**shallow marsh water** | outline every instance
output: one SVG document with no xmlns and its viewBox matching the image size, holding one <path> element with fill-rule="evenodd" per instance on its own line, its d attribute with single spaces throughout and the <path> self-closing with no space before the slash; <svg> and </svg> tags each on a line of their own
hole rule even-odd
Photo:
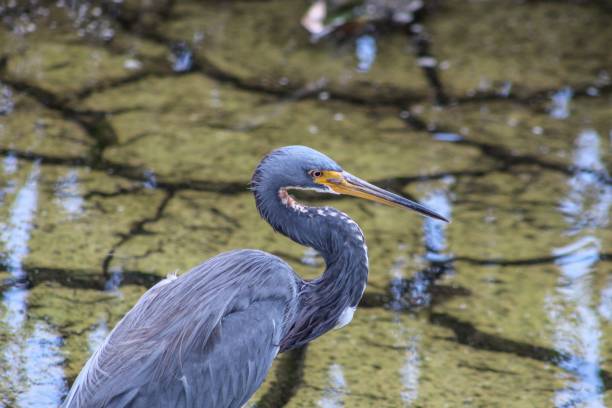
<svg viewBox="0 0 612 408">
<path fill-rule="evenodd" d="M 379 407 L 506 406 L 603 407 L 612 405 L 612 179 L 612 52 L 612 11 L 606 2 L 430 2 L 418 13 L 409 39 L 403 30 L 379 30 L 362 37 L 311 43 L 299 23 L 308 1 L 150 2 L 0 1 L 0 280 L 0 407 L 57 406 L 90 353 L 146 289 L 170 272 L 186 270 L 221 251 L 242 247 L 260 248 L 286 258 L 303 276 L 315 277 L 323 267 L 316 255 L 276 234 L 258 218 L 247 184 L 253 168 L 263 154 L 280 145 L 306 144 L 325 152 L 353 173 L 421 201 L 453 218 L 447 226 L 398 210 L 349 199 L 302 197 L 312 204 L 334 205 L 351 215 L 364 230 L 370 251 L 370 277 L 367 291 L 351 325 L 320 338 L 306 348 L 282 355 L 251 403 L 258 407 Z"/>
</svg>

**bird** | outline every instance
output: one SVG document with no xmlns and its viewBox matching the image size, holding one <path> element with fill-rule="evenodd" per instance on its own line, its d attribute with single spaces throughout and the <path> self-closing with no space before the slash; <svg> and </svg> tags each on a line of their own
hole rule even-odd
<svg viewBox="0 0 612 408">
<path fill-rule="evenodd" d="M 62 406 L 66 408 L 83 407 L 190 407 L 227 408 L 242 407 L 262 384 L 275 358 L 280 353 L 303 346 L 333 329 L 339 329 L 349 323 L 366 288 L 369 264 L 364 234 L 355 221 L 333 207 L 313 207 L 299 202 L 290 194 L 291 190 L 313 190 L 320 193 L 349 195 L 415 211 L 425 216 L 447 222 L 446 218 L 421 204 L 375 186 L 345 171 L 327 155 L 305 146 L 286 146 L 271 151 L 258 164 L 252 176 L 250 185 L 259 214 L 277 232 L 300 244 L 314 249 L 324 258 L 326 266 L 320 277 L 305 281 L 287 263 L 277 256 L 256 249 L 239 249 L 219 254 L 179 276 L 168 276 L 149 289 L 120 321 L 86 363 L 73 384 Z"/>
</svg>

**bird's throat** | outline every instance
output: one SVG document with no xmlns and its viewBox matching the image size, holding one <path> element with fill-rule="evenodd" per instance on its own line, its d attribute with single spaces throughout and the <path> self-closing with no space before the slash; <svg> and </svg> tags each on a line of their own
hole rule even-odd
<svg viewBox="0 0 612 408">
<path fill-rule="evenodd" d="M 278 196 L 282 204 L 291 209 L 296 211 L 305 212 L 307 207 L 296 201 L 293 196 L 291 196 L 286 188 L 281 188 L 278 192 Z"/>
</svg>

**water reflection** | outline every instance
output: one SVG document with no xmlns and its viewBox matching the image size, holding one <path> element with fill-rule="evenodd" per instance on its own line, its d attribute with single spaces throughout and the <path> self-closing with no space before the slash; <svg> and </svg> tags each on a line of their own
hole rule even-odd
<svg viewBox="0 0 612 408">
<path fill-rule="evenodd" d="M 569 356 L 559 363 L 568 372 L 563 377 L 565 385 L 555 391 L 554 402 L 557 407 L 581 406 L 604 407 L 603 392 L 603 382 L 601 377 L 600 346 L 601 331 L 599 319 L 594 307 L 593 270 L 600 257 L 601 243 L 594 233 L 596 229 L 605 227 L 608 222 L 608 213 L 612 200 L 612 189 L 603 183 L 595 172 L 605 173 L 605 168 L 600 158 L 598 134 L 592 130 L 585 130 L 578 136 L 574 156 L 574 166 L 580 169 L 568 182 L 569 192 L 559 205 L 568 225 L 567 234 L 576 237 L 572 243 L 552 250 L 553 255 L 561 257 L 556 263 L 560 271 L 557 290 L 546 299 L 547 310 L 555 329 L 554 338 L 555 347 L 564 354 Z"/>
<path fill-rule="evenodd" d="M 329 408 L 344 407 L 344 397 L 348 391 L 347 383 L 344 376 L 343 368 L 339 363 L 334 363 L 329 366 L 328 373 L 329 386 L 325 389 L 323 397 L 318 402 L 318 406 L 324 408 Z"/>
<path fill-rule="evenodd" d="M 376 58 L 377 48 L 376 43 L 376 39 L 372 36 L 367 34 L 361 36 L 356 39 L 356 56 L 358 61 L 357 70 L 361 72 L 368 72 L 374 63 Z"/>
<path fill-rule="evenodd" d="M 6 387 L 17 395 L 17 400 L 21 406 L 51 406 L 58 405 L 66 387 L 62 368 L 63 358 L 59 351 L 61 344 L 58 336 L 43 322 L 37 322 L 28 337 L 26 323 L 28 290 L 25 285 L 27 275 L 22 262 L 29 253 L 29 242 L 34 219 L 38 205 L 38 183 L 40 175 L 40 162 L 35 162 L 25 184 L 18 191 L 10 211 L 8 223 L 2 227 L 0 238 L 4 245 L 3 263 L 16 284 L 12 286 L 3 293 L 3 304 L 5 311 L 2 321 L 8 328 L 8 341 L 2 355 L 8 364 L 8 370 L 1 375 Z M 5 158 L 5 169 L 11 174 L 13 165 L 8 166 Z M 10 403 L 4 397 L 2 401 L 5 405 Z"/>
<path fill-rule="evenodd" d="M 18 398 L 19 406 L 24 407 L 54 407 L 60 404 L 63 396 L 67 391 L 67 386 L 63 372 L 64 358 L 61 353 L 62 342 L 59 334 L 43 321 L 37 321 L 32 334 L 26 341 L 24 353 L 26 357 L 25 366 L 25 371 L 28 387 Z"/>
<path fill-rule="evenodd" d="M 410 405 L 416 401 L 418 397 L 420 374 L 421 358 L 419 353 L 420 343 L 420 336 L 415 334 L 416 335 L 409 336 L 405 353 L 406 357 L 403 365 L 400 370 L 400 374 L 402 381 L 403 389 L 400 394 L 402 400 L 408 405 Z"/>
<path fill-rule="evenodd" d="M 319 253 L 315 250 L 309 247 L 305 248 L 303 256 L 300 260 L 302 264 L 313 267 L 319 267 L 323 265 L 323 259 Z"/>
<path fill-rule="evenodd" d="M 400 311 L 428 306 L 431 302 L 431 285 L 440 277 L 453 271 L 452 254 L 446 253 L 447 246 L 446 235 L 447 224 L 425 217 L 423 226 L 425 253 L 422 259 L 427 266 L 417 272 L 412 279 L 407 279 L 404 273 L 409 262 L 407 245 L 399 244 L 398 252 L 390 271 L 391 278 L 389 291 L 391 296 L 390 307 L 394 312 L 393 321 L 396 328 L 394 332 L 395 346 L 405 349 L 405 360 L 399 372 L 403 388 L 400 395 L 403 402 L 408 406 L 412 405 L 418 398 L 421 360 L 420 351 L 420 334 L 412 328 L 407 327 L 402 323 Z M 448 218 L 451 218 L 452 206 L 448 189 L 454 180 L 447 179 L 445 188 L 435 190 L 428 194 L 422 201 L 424 205 L 434 209 L 440 214 Z"/>
<path fill-rule="evenodd" d="M 424 218 L 424 240 L 426 252 L 425 259 L 431 262 L 447 262 L 452 256 L 443 252 L 447 249 L 446 232 L 448 224 L 443 222 L 438 221 L 431 218 Z M 444 190 L 436 190 L 426 196 L 423 201 L 424 205 L 430 208 L 434 208 L 441 215 L 449 219 L 451 218 L 452 205 L 449 196 L 449 194 L 445 188 Z"/>
<path fill-rule="evenodd" d="M 157 188 L 157 180 L 155 172 L 152 170 L 146 170 L 144 173 L 144 180 L 143 184 L 145 188 L 149 189 L 153 189 Z"/>
<path fill-rule="evenodd" d="M 18 168 L 18 162 L 16 157 L 13 152 L 9 151 L 5 157 L 3 161 L 3 169 L 6 177 L 12 175 L 17 172 Z M 16 186 L 16 181 L 12 178 L 7 178 L 5 186 L 0 186 L 0 206 L 4 204 L 5 198 L 8 194 L 14 193 Z"/>
<path fill-rule="evenodd" d="M 601 298 L 599 307 L 597 308 L 601 317 L 612 323 L 612 277 L 609 277 L 607 283 L 606 287 L 602 289 L 600 298 Z"/>
<path fill-rule="evenodd" d="M 453 255 L 445 252 L 447 248 L 446 235 L 447 224 L 430 218 L 424 218 L 423 230 L 424 236 L 425 253 L 422 258 L 424 264 L 423 268 L 416 272 L 411 280 L 403 277 L 403 272 L 407 259 L 403 256 L 397 257 L 391 270 L 392 275 L 389 289 L 391 297 L 389 307 L 394 310 L 420 308 L 429 306 L 431 302 L 431 285 L 438 279 L 443 276 L 454 272 Z M 422 200 L 423 204 L 433 209 L 440 214 L 450 219 L 452 207 L 447 187 L 454 181 L 450 178 L 446 180 L 447 188 L 435 190 L 429 194 Z M 406 248 L 400 245 L 400 251 Z"/>
<path fill-rule="evenodd" d="M 34 0 L 13 0 L 0 3 L 33 10 L 28 14 L 9 13 L 2 17 L 6 27 L 22 33 L 40 30 L 37 35 L 20 38 L 7 36 L 7 64 L 3 77 L 7 82 L 0 85 L 0 115 L 8 113 L 15 116 L 0 116 L 0 120 L 10 118 L 0 136 L 4 150 L 17 149 L 24 162 L 18 162 L 14 154 L 7 153 L 0 166 L 6 177 L 0 176 L 0 202 L 2 213 L 0 221 L 9 227 L 9 213 L 32 164 L 24 163 L 37 155 L 47 155 L 44 163 L 43 175 L 63 171 L 53 203 L 40 203 L 33 220 L 44 226 L 30 242 L 31 252 L 42 251 L 34 258 L 42 260 L 46 252 L 57 250 L 58 255 L 50 260 L 58 270 L 67 262 L 61 255 L 70 243 L 56 241 L 57 248 L 38 248 L 34 241 L 42 243 L 50 240 L 39 240 L 40 234 L 62 234 L 69 230 L 76 235 L 86 232 L 76 224 L 53 229 L 64 218 L 79 214 L 86 209 L 91 230 L 96 234 L 107 234 L 108 239 L 100 240 L 100 252 L 106 253 L 134 220 L 147 219 L 146 209 L 138 203 L 147 203 L 147 195 L 97 197 L 85 206 L 80 194 L 85 192 L 84 175 L 92 181 L 86 184 L 104 190 L 120 191 L 135 183 L 137 168 L 145 169 L 158 162 L 164 167 L 173 162 L 172 152 L 163 151 L 153 144 L 139 153 L 140 160 L 133 160 L 133 146 L 118 144 L 100 154 L 105 160 L 95 162 L 97 166 L 113 163 L 113 169 L 123 169 L 118 173 L 99 167 L 90 173 L 84 173 L 89 157 L 86 152 L 92 140 L 86 139 L 80 147 L 74 143 L 52 143 L 81 133 L 94 137 L 105 137 L 106 129 L 97 126 L 98 120 L 87 112 L 109 113 L 105 120 L 116 134 L 133 133 L 143 120 L 155 120 L 160 110 L 175 98 L 177 89 L 199 89 L 200 95 L 212 108 L 203 117 L 214 116 L 208 133 L 220 137 L 194 138 L 185 142 L 204 151 L 231 151 L 235 157 L 224 157 L 219 163 L 236 169 L 234 161 L 255 160 L 252 152 L 263 152 L 266 146 L 283 144 L 288 134 L 293 143 L 300 138 L 332 155 L 343 154 L 347 167 L 355 152 L 363 153 L 356 165 L 376 165 L 386 151 L 390 153 L 389 160 L 405 159 L 410 165 L 398 162 L 397 174 L 408 175 L 415 171 L 434 174 L 457 170 L 462 189 L 469 191 L 470 197 L 462 197 L 461 210 L 465 212 L 464 220 L 486 217 L 484 222 L 493 222 L 496 211 L 480 214 L 484 202 L 509 208 L 514 202 L 510 192 L 522 195 L 528 208 L 544 205 L 549 199 L 559 203 L 572 234 L 566 241 L 556 244 L 555 253 L 566 255 L 557 262 L 560 289 L 550 288 L 550 313 L 554 315 L 553 330 L 559 338 L 569 331 L 577 338 L 563 347 L 581 359 L 567 362 L 568 376 L 567 383 L 571 384 L 570 374 L 580 371 L 581 381 L 594 383 L 593 376 L 604 359 L 605 340 L 597 337 L 612 320 L 612 281 L 606 281 L 605 270 L 597 282 L 603 286 L 594 287 L 590 279 L 601 251 L 609 252 L 610 243 L 591 239 L 609 216 L 609 189 L 603 188 L 600 183 L 588 181 L 594 174 L 580 173 L 570 182 L 576 184 L 561 203 L 558 197 L 547 197 L 532 184 L 524 195 L 515 187 L 533 172 L 535 181 L 558 183 L 550 191 L 559 191 L 567 182 L 544 166 L 517 166 L 521 177 L 510 181 L 515 161 L 511 160 L 509 169 L 507 158 L 499 157 L 497 147 L 515 146 L 511 140 L 515 132 L 497 132 L 492 120 L 500 113 L 507 113 L 505 122 L 517 130 L 527 127 L 537 134 L 548 131 L 547 120 L 537 121 L 543 104 L 549 102 L 552 109 L 545 114 L 561 119 L 570 115 L 573 119 L 558 128 L 560 140 L 577 123 L 589 123 L 578 118 L 577 112 L 601 120 L 601 105 L 609 102 L 609 75 L 602 73 L 603 80 L 586 89 L 588 95 L 601 95 L 597 98 L 572 98 L 570 89 L 564 89 L 545 101 L 539 99 L 540 91 L 547 85 L 528 76 L 520 75 L 521 69 L 511 69 L 512 75 L 491 75 L 491 64 L 483 64 L 482 54 L 469 64 L 475 67 L 472 77 L 465 77 L 465 65 L 460 56 L 461 41 L 452 45 L 452 33 L 462 31 L 453 21 L 465 22 L 476 15 L 471 4 L 464 20 L 454 6 L 428 7 L 416 16 L 414 26 L 431 28 L 432 54 L 420 49 L 425 56 L 418 61 L 426 73 L 435 72 L 435 68 L 445 69 L 441 82 L 454 100 L 448 108 L 431 108 L 428 96 L 436 82 L 426 83 L 423 78 L 392 84 L 388 80 L 400 77 L 405 64 L 382 66 L 379 53 L 386 33 L 383 29 L 374 36 L 361 36 L 355 44 L 355 55 L 346 67 L 343 57 L 322 65 L 315 71 L 308 69 L 308 61 L 319 61 L 335 52 L 329 52 L 333 44 L 314 50 L 304 46 L 305 33 L 299 32 L 296 7 L 285 6 L 285 2 L 224 2 L 222 9 L 215 10 L 215 2 L 174 2 L 178 8 L 160 18 L 150 8 L 154 1 L 123 1 L 124 7 L 119 7 L 120 1 L 92 2 L 73 0 L 46 1 Z M 380 375 L 390 375 L 395 383 L 403 384 L 403 391 L 396 390 L 393 396 L 394 405 L 418 404 L 433 382 L 444 381 L 435 376 L 444 359 L 462 352 L 462 346 L 449 343 L 448 352 L 435 356 L 424 347 L 432 342 L 431 336 L 444 335 L 444 331 L 428 328 L 426 321 L 418 325 L 427 329 L 415 330 L 404 310 L 411 307 L 423 307 L 431 302 L 431 291 L 437 295 L 439 286 L 431 283 L 439 276 L 452 271 L 447 231 L 426 220 L 423 226 L 425 234 L 425 250 L 416 250 L 400 246 L 391 275 L 394 283 L 390 287 L 395 310 L 402 311 L 401 319 L 396 313 L 397 343 L 403 351 L 368 349 L 373 354 L 391 353 L 398 360 L 394 365 L 381 368 Z M 0 316 L 1 332 L 0 360 L 5 354 L 15 356 L 14 364 L 3 364 L 2 368 L 15 367 L 23 373 L 13 376 L 15 383 L 26 384 L 33 373 L 26 370 L 25 365 L 42 358 L 38 352 L 30 360 L 25 359 L 27 344 L 35 345 L 32 339 L 47 337 L 58 340 L 56 329 L 44 321 L 38 326 L 40 312 L 26 306 L 36 298 L 24 289 L 15 287 L 3 293 Z M 549 250 L 553 245 L 545 243 L 552 235 L 542 231 L 549 226 L 549 215 L 537 210 L 527 215 L 538 216 L 534 219 L 522 218 L 524 208 L 519 208 L 493 228 L 474 228 L 453 224 L 466 234 L 466 242 L 488 241 L 487 232 L 496 231 L 517 240 L 510 245 L 491 245 L 477 257 L 484 259 L 494 255 L 512 260 L 514 252 L 535 251 L 534 241 L 547 246 L 544 252 L 532 254 L 543 260 L 534 265 L 550 264 Z M 205 204 L 210 198 L 223 199 L 232 215 L 240 219 L 240 226 L 244 234 L 229 230 L 203 236 L 197 227 L 182 228 L 179 234 L 196 243 L 200 240 L 215 240 L 215 245 L 201 245 L 205 258 L 216 248 L 247 246 L 262 225 L 247 211 L 253 202 L 246 194 L 230 196 L 212 191 L 200 191 L 199 186 L 209 185 L 203 181 L 186 192 Z M 415 124 L 421 120 L 425 128 L 437 122 L 441 129 L 454 129 L 464 135 L 482 131 L 478 137 L 493 133 L 497 134 L 487 139 L 490 147 L 480 151 L 461 142 L 462 138 L 458 133 L 442 132 L 431 134 L 435 140 L 446 142 L 440 145 L 426 139 L 411 143 L 418 134 L 409 132 L 393 116 L 408 104 Z M 66 285 L 61 291 L 43 289 L 55 296 L 45 301 L 45 308 L 61 319 L 72 300 L 58 296 L 70 289 L 77 298 L 90 296 L 79 286 L 94 286 L 98 275 L 92 274 L 93 283 L 85 281 L 87 274 L 78 277 L 79 281 L 69 281 L 71 271 L 62 271 L 54 285 Z M 73 334 L 78 341 L 71 340 L 70 347 L 88 346 L 93 351 L 109 331 L 109 313 L 94 314 L 93 324 L 83 333 Z M 461 315 L 463 327 L 491 328 L 503 318 L 503 307 L 488 310 L 485 302 L 473 302 L 474 313 Z M 178 132 L 187 136 L 198 133 L 193 124 L 180 119 L 191 114 L 192 107 L 187 103 L 175 112 L 164 112 L 163 120 L 159 119 L 160 134 Z M 474 352 L 464 359 L 491 358 L 491 368 L 507 362 L 519 372 L 525 366 L 520 360 L 526 353 L 496 355 L 473 347 Z M 420 223 L 406 233 L 401 227 L 384 222 L 375 225 L 390 225 L 394 232 L 374 243 L 379 250 L 393 250 L 397 244 L 392 237 L 420 235 Z M 182 257 L 182 252 L 174 249 L 184 241 L 162 237 L 143 236 L 138 238 L 146 246 L 150 238 L 164 243 L 165 259 L 171 262 L 174 256 Z M 554 151 L 555 138 L 551 133 L 548 138 L 533 138 L 523 146 L 526 151 L 537 151 L 539 144 Z M 83 269 L 95 271 L 100 262 L 87 246 L 76 255 L 84 261 Z M 108 280 L 106 288 L 114 292 L 120 286 L 123 270 L 104 267 Z M 473 373 L 492 385 L 489 390 L 495 390 L 497 383 L 505 382 L 510 377 L 490 371 L 485 373 Z M 107 39 L 113 36 L 113 28 L 119 33 L 112 42 L 80 41 L 71 34 L 74 30 Z M 117 206 L 126 199 L 135 205 L 128 212 L 112 214 L 118 224 L 108 228 L 104 224 Z M 570 73 L 563 80 L 572 85 L 577 95 L 583 95 L 584 75 Z M 460 170 L 470 168 L 479 160 L 492 169 L 504 169 L 489 173 L 485 168 L 477 179 Z M 18 139 L 23 133 L 29 140 L 33 122 L 37 122 L 40 146 L 25 146 L 26 142 Z M 177 220 L 176 227 L 188 224 L 189 212 L 181 206 L 175 206 L 171 215 Z M 431 193 L 433 206 L 440 207 L 436 200 L 446 202 L 450 210 L 452 198 L 443 188 Z M 476 284 L 477 288 L 486 291 L 481 298 L 491 298 L 491 293 L 508 289 L 509 281 L 495 286 Z M 555 10 L 552 14 L 565 15 L 564 4 L 536 4 L 540 17 L 547 15 L 542 8 Z M 200 65 L 191 54 L 197 44 L 213 45 Z M 585 144 L 586 158 L 593 157 L 589 151 L 599 138 L 588 131 L 578 142 Z M 18 80 L 26 86 L 33 85 L 46 92 L 24 96 L 24 88 L 4 85 Z M 585 7 L 573 8 L 574 13 L 588 11 L 584 20 L 592 20 L 600 10 L 584 1 Z M 142 188 L 161 189 L 154 173 L 145 172 Z M 401 47 L 390 47 L 385 53 L 389 61 L 400 60 L 407 51 Z M 549 386 L 549 376 L 543 374 L 528 392 L 538 393 Z M 489 78 L 481 83 L 488 92 L 469 97 L 460 96 L 476 86 L 479 78 Z M 147 270 L 156 266 L 150 259 L 136 259 L 131 263 L 135 270 Z M 533 304 L 528 302 L 518 314 L 529 316 L 530 324 L 536 324 L 542 313 L 534 313 L 529 309 Z M 302 259 L 304 263 L 321 267 L 321 259 L 307 250 Z M 500 42 L 500 56 L 511 50 L 503 46 L 518 47 L 516 55 L 521 55 L 521 44 L 512 41 Z M 281 251 L 286 240 L 274 238 L 273 242 L 263 242 L 264 248 Z M 134 245 L 122 246 L 110 263 L 119 264 L 117 257 L 130 256 L 130 248 L 137 249 Z M 267 32 L 275 26 L 282 26 L 280 32 L 290 33 L 290 38 L 280 40 Z M 453 160 L 434 164 L 427 158 L 436 152 L 442 155 L 452 156 Z M 249 52 L 262 56 L 261 64 L 240 65 L 240 61 L 249 60 Z M 252 28 L 253 38 L 244 38 L 243 22 L 258 21 Z M 602 349 L 601 355 L 591 356 L 579 349 L 587 346 Z M 461 280 L 467 287 L 481 276 L 475 271 Z M 348 397 L 332 392 L 330 404 L 347 402 Z M 167 45 L 178 39 L 186 39 L 184 48 L 166 49 Z M 359 334 L 359 329 L 349 327 L 342 335 L 352 339 Z M 458 253 L 460 259 L 479 249 L 458 245 L 454 252 L 463 246 L 465 253 Z M 43 280 L 37 279 L 36 284 L 56 279 L 54 272 L 48 272 Z M 176 75 L 172 69 L 179 72 L 196 69 L 198 75 Z M 333 378 L 332 370 L 340 371 L 324 365 L 323 376 Z M 541 26 L 547 30 L 556 29 L 554 24 L 534 24 L 536 31 Z M 159 92 L 160 104 L 149 104 L 153 93 Z M 96 302 L 90 307 L 99 311 L 111 306 Z M 47 32 L 44 28 L 47 22 L 57 24 L 57 30 Z M 87 133 L 75 128 L 75 120 L 88 127 Z M 73 17 L 66 26 L 59 18 L 68 13 Z M 69 163 L 78 163 L 75 169 L 62 168 L 64 159 Z M 529 234 L 513 234 L 509 229 L 516 227 L 523 232 L 529 229 Z M 304 405 L 299 392 L 291 405 Z M 48 370 L 52 378 L 61 378 L 61 371 Z M 46 381 L 52 389 L 60 389 L 60 382 Z M 357 394 L 357 383 L 349 382 L 351 392 Z M 474 391 L 481 393 L 484 401 L 489 392 L 483 388 Z M 43 24 L 39 13 L 53 16 Z M 49 359 L 58 362 L 61 354 L 50 354 Z M 390 320 L 394 315 L 394 311 L 381 311 Z M 63 44 L 69 48 L 70 55 L 62 55 Z M 490 268 L 491 278 L 497 277 L 497 268 Z M 106 18 L 116 21 L 105 30 Z M 357 74 L 355 69 L 369 71 L 372 75 Z M 524 159 L 519 152 L 511 152 L 519 155 L 516 162 L 520 165 Z M 373 276 L 379 284 L 389 277 Z M 52 348 L 59 344 L 52 341 L 43 345 Z M 236 149 L 226 147 L 237 143 L 245 144 Z M 328 352 L 322 355 L 317 352 L 316 358 L 329 358 Z M 481 332 L 474 329 L 474 335 L 468 339 L 480 337 Z M 248 50 L 249 41 L 260 48 Z M 76 356 L 83 351 L 71 349 L 70 354 Z M 413 22 L 411 14 L 406 14 L 405 22 Z M 596 50 L 589 48 L 587 54 L 597 56 Z M 79 84 L 91 93 L 80 93 Z M 380 287 L 369 287 L 375 296 Z M 213 108 L 223 105 L 225 110 L 217 112 Z M 380 137 L 372 138 L 372 129 L 376 130 Z M 507 350 L 519 346 L 508 342 Z M 435 359 L 435 364 L 429 364 L 425 357 Z M 179 177 L 177 185 L 188 185 Z M 207 179 L 206 175 L 195 175 L 197 179 Z M 520 11 L 525 13 L 530 4 L 526 4 Z M 172 221 L 165 220 L 160 231 Z M 87 155 L 79 161 L 79 151 Z M 75 83 L 65 82 L 74 75 Z M 463 263 L 472 269 L 479 265 Z M 452 308 L 456 304 L 450 303 L 442 308 Z M 4 243 L 0 240 L 0 251 L 4 251 Z M 503 97 L 510 97 L 511 101 L 500 101 Z M 19 333 L 21 342 L 17 342 L 15 333 Z M 4 381 L 0 379 L 0 389 L 4 389 Z M 191 38 L 194 29 L 201 30 Z M 574 294 L 582 294 L 585 299 L 580 299 Z M 566 74 L 567 69 L 560 69 L 559 73 Z M 344 135 L 332 139 L 331 134 Z M 30 319 L 23 318 L 29 310 Z M 360 368 L 350 367 L 358 374 Z M 91 95 L 81 100 L 79 95 Z M 91 53 L 93 63 L 87 62 Z M 5 346 L 13 348 L 12 355 Z M 202 43 L 204 32 L 207 44 Z M 443 299 L 434 296 L 433 302 Z M 602 149 L 609 144 L 602 141 Z M 554 162 L 554 154 L 547 158 Z M 382 171 L 390 169 L 390 162 Z M 50 50 L 47 44 L 56 44 Z M 513 79 L 504 82 L 504 76 Z M 461 78 L 469 79 L 464 85 Z M 11 407 L 18 403 L 10 400 Z M 29 112 L 18 113 L 21 108 Z M 37 286 L 35 294 L 43 288 Z M 448 405 L 461 405 L 450 401 Z M 223 129 L 236 131 L 230 134 Z M 244 18 L 252 14 L 254 19 Z M 43 135 L 48 128 L 49 136 Z M 48 366 L 56 367 L 52 361 Z M 590 42 L 583 42 L 586 48 Z M 186 254 L 190 248 L 183 248 Z"/>
<path fill-rule="evenodd" d="M 0 234 L 0 238 L 4 244 L 4 263 L 8 271 L 12 276 L 18 280 L 25 277 L 25 273 L 22 262 L 29 252 L 28 244 L 32 227 L 32 223 L 38 204 L 38 181 L 40 173 L 40 162 L 35 162 L 25 184 L 18 192 L 10 212 L 10 218 L 8 224 L 4 225 Z M 5 159 L 5 169 L 13 167 L 6 165 L 8 159 Z"/>
<path fill-rule="evenodd" d="M 141 61 L 136 58 L 129 58 L 124 61 L 124 68 L 129 71 L 137 71 L 141 69 L 143 65 Z"/>
<path fill-rule="evenodd" d="M 569 117 L 569 108 L 570 102 L 573 96 L 573 91 L 570 87 L 566 87 L 556 92 L 552 97 L 552 105 L 550 110 L 550 114 L 553 118 L 560 119 L 564 119 Z"/>
<path fill-rule="evenodd" d="M 408 247 L 404 244 L 399 244 L 398 251 L 399 253 L 394 260 L 390 272 L 391 277 L 390 282 L 389 291 L 391 298 L 389 306 L 392 310 L 401 311 L 405 306 L 405 302 L 403 296 L 406 291 L 407 280 L 405 276 L 405 270 L 408 260 L 406 253 Z"/>
<path fill-rule="evenodd" d="M 607 176 L 605 167 L 600 158 L 600 143 L 598 134 L 593 130 L 585 130 L 579 135 L 574 155 L 574 164 L 577 169 L 581 169 L 569 181 L 570 191 L 560 204 L 560 208 L 565 217 L 570 233 L 576 234 L 588 228 L 600 228 L 608 224 L 609 210 L 612 200 L 612 186 L 601 182 L 601 173 Z"/>
<path fill-rule="evenodd" d="M 88 336 L 88 342 L 89 352 L 92 354 L 101 346 L 109 332 L 108 324 L 105 319 L 100 319 L 93 328 L 90 332 Z"/>
<path fill-rule="evenodd" d="M 115 34 L 111 21 L 105 16 L 101 7 L 97 5 L 93 5 L 89 2 L 69 0 L 59 0 L 55 2 L 42 2 L 33 0 L 31 1 L 10 1 L 0 4 L 0 12 L 5 11 L 3 22 L 11 27 L 14 35 L 23 36 L 30 34 L 36 31 L 46 23 L 52 28 L 56 26 L 56 21 L 49 21 L 49 16 L 57 16 L 59 11 L 63 11 L 72 21 L 72 25 L 79 36 L 90 36 L 107 41 L 112 39 Z M 122 1 L 114 1 L 108 6 L 111 8 Z"/>
<path fill-rule="evenodd" d="M 111 268 L 109 276 L 105 283 L 105 288 L 104 286 L 105 291 L 113 292 L 120 295 L 119 287 L 123 279 L 123 269 L 119 266 Z"/>
<path fill-rule="evenodd" d="M 404 285 L 391 285 L 391 305 L 394 310 L 393 320 L 394 326 L 393 334 L 394 336 L 394 346 L 405 349 L 405 358 L 399 372 L 402 383 L 402 390 L 400 393 L 400 397 L 408 406 L 417 400 L 418 395 L 420 372 L 420 356 L 419 352 L 420 344 L 420 335 L 416 330 L 405 326 L 402 321 L 400 310 L 405 301 L 403 300 L 404 290 Z M 408 258 L 407 254 L 408 248 L 405 244 L 400 244 L 398 248 L 398 255 L 395 259 L 390 272 L 392 282 L 403 282 L 406 280 L 405 275 L 405 270 L 408 263 Z"/>
<path fill-rule="evenodd" d="M 55 188 L 56 199 L 65 212 L 68 214 L 69 218 L 76 218 L 82 215 L 84 201 L 80 191 L 78 174 L 78 170 L 74 169 L 70 169 L 67 175 L 59 179 Z"/>
<path fill-rule="evenodd" d="M 186 72 L 192 69 L 193 63 L 193 54 L 191 50 L 187 44 L 183 42 L 176 44 L 172 47 L 172 69 L 176 72 Z"/>
<path fill-rule="evenodd" d="M 103 14 L 101 7 L 84 2 L 74 1 L 64 1 L 60 0 L 56 5 L 60 8 L 65 6 L 69 17 L 73 20 L 73 24 L 79 36 L 90 36 L 107 41 L 111 40 L 115 36 L 115 31 L 112 26 L 112 22 L 107 18 Z"/>
<path fill-rule="evenodd" d="M 509 97 L 512 91 L 512 87 L 513 85 L 511 81 L 504 81 L 499 91 L 499 95 L 503 97 Z"/>
<path fill-rule="evenodd" d="M 412 281 L 409 292 L 409 297 L 410 301 L 413 306 L 421 307 L 429 305 L 431 301 L 430 285 L 437 279 L 454 271 L 451 254 L 445 253 L 447 246 L 446 237 L 446 232 L 447 224 L 430 218 L 424 218 L 424 242 L 426 251 L 423 257 L 428 266 L 424 269 L 416 273 Z M 447 190 L 436 190 L 426 196 L 423 202 L 428 208 L 433 208 L 440 214 L 449 219 L 451 218 L 451 202 Z"/>
<path fill-rule="evenodd" d="M 0 239 L 4 245 L 4 252 L 2 258 L 4 266 L 18 284 L 10 287 L 3 293 L 3 302 L 4 310 L 3 323 L 7 328 L 8 334 L 14 341 L 9 341 L 3 353 L 3 357 L 9 365 L 6 373 L 0 375 L 4 379 L 2 388 L 17 389 L 20 375 L 18 368 L 23 357 L 21 347 L 19 332 L 25 320 L 27 296 L 28 292 L 24 286 L 25 273 L 22 263 L 23 258 L 27 255 L 28 249 L 27 245 L 29 238 L 32 221 L 37 205 L 37 184 L 40 168 L 39 163 L 35 163 L 26 184 L 18 193 L 10 212 L 10 218 L 8 224 L 1 224 Z M 16 171 L 16 165 L 9 154 L 4 161 L 4 168 L 6 176 Z M 9 402 L 3 397 L 1 403 L 5 405 Z"/>
<path fill-rule="evenodd" d="M 434 140 L 446 142 L 452 142 L 450 143 L 457 142 L 463 140 L 463 137 L 455 133 L 443 132 L 435 132 L 433 136 Z"/>
<path fill-rule="evenodd" d="M 9 151 L 5 157 L 3 161 L 3 169 L 6 176 L 11 175 L 15 173 L 18 169 L 18 161 L 16 155 L 12 152 Z"/>
<path fill-rule="evenodd" d="M 14 106 L 13 97 L 11 89 L 5 86 L 0 83 L 0 116 L 10 114 L 13 110 Z"/>
</svg>

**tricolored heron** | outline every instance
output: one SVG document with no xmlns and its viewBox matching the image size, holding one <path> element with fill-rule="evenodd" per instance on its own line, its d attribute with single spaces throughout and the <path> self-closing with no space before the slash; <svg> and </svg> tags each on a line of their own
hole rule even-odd
<svg viewBox="0 0 612 408">
<path fill-rule="evenodd" d="M 304 345 L 332 329 L 342 327 L 349 323 L 366 287 L 368 271 L 367 249 L 361 228 L 345 214 L 331 207 L 316 208 L 298 204 L 287 191 L 291 189 L 307 189 L 325 193 L 352 195 L 390 205 L 414 210 L 424 215 L 445 221 L 444 217 L 417 203 L 372 185 L 346 172 L 327 156 L 303 145 L 276 149 L 261 160 L 253 175 L 251 185 L 259 213 L 274 229 L 300 244 L 313 248 L 325 259 L 326 269 L 318 279 L 304 281 L 279 257 L 257 250 L 237 250 L 220 254 L 178 277 L 170 277 L 153 286 L 123 318 L 85 365 L 64 403 L 64 407 L 241 407 L 263 382 L 277 354 Z"/>
</svg>

